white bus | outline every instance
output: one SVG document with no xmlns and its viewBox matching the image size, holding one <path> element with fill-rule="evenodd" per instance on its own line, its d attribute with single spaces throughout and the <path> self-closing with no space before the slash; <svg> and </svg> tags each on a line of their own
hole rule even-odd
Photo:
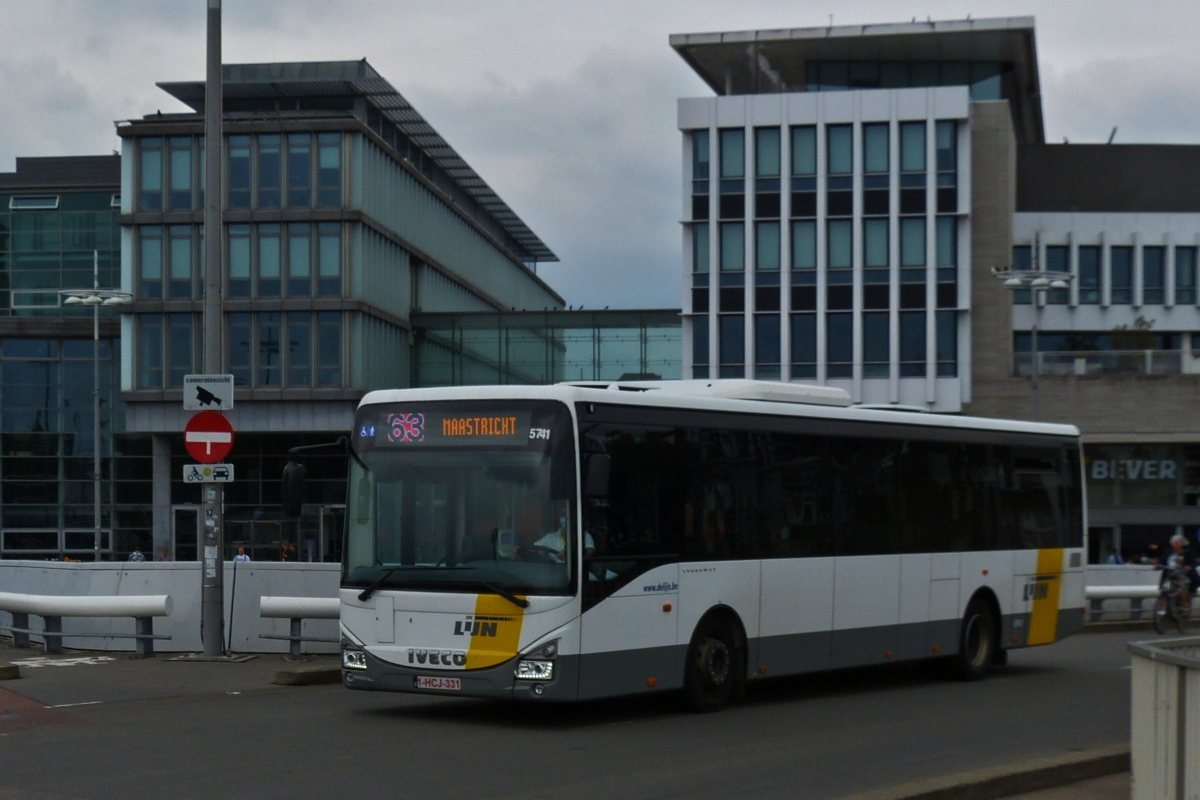
<svg viewBox="0 0 1200 800">
<path fill-rule="evenodd" d="M 570 701 L 677 690 L 698 710 L 718 709 L 753 680 L 845 667 L 943 657 L 964 678 L 978 678 L 1014 648 L 1052 643 L 1083 625 L 1084 504 L 1079 435 L 1076 427 L 854 407 L 839 389 L 739 380 L 470 387 L 370 392 L 361 402 L 353 430 L 341 596 L 343 684 L 352 689 L 552 701 Z"/>
</svg>

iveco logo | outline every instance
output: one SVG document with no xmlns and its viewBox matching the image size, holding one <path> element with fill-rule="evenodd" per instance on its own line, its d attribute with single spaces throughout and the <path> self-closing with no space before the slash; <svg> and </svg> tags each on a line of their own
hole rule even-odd
<svg viewBox="0 0 1200 800">
<path fill-rule="evenodd" d="M 512 621 L 512 617 L 475 616 L 469 615 L 463 620 L 455 621 L 454 635 L 458 636 L 485 637 L 497 637 L 498 623 Z"/>
<path fill-rule="evenodd" d="M 467 655 L 465 651 L 457 650 L 453 651 L 447 650 L 408 648 L 408 664 L 421 664 L 449 666 L 465 666 Z"/>
</svg>

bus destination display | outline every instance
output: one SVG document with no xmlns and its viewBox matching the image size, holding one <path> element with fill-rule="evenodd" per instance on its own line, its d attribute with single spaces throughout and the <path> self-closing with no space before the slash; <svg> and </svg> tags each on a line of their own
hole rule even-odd
<svg viewBox="0 0 1200 800">
<path fill-rule="evenodd" d="M 521 446 L 529 442 L 531 411 L 500 411 L 438 412 L 428 413 L 417 410 L 407 411 L 392 411 L 381 415 L 375 438 L 375 446 L 380 447 L 508 445 Z"/>
</svg>

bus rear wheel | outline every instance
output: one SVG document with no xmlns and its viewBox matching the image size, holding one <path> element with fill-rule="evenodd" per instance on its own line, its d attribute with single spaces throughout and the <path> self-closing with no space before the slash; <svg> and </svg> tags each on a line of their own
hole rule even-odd
<svg viewBox="0 0 1200 800">
<path fill-rule="evenodd" d="M 710 712 L 718 710 L 728 703 L 734 691 L 741 658 L 735 642 L 735 637 L 729 626 L 721 620 L 710 618 L 702 621 L 696 630 L 688 647 L 685 671 L 685 695 L 688 707 L 697 712 Z"/>
<path fill-rule="evenodd" d="M 987 603 L 979 599 L 975 599 L 969 604 L 962 623 L 958 653 L 954 658 L 954 675 L 961 680 L 977 680 L 983 677 L 995 660 L 998 640 L 998 624 Z"/>
</svg>

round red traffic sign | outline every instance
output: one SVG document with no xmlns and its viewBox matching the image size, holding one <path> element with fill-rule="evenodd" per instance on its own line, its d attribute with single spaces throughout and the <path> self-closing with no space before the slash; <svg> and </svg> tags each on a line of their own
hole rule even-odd
<svg viewBox="0 0 1200 800">
<path fill-rule="evenodd" d="M 219 462 L 231 451 L 233 443 L 233 427 L 226 417 L 216 411 L 200 411 L 189 419 L 184 432 L 185 446 L 189 454 L 198 461 L 206 464 Z"/>
</svg>

